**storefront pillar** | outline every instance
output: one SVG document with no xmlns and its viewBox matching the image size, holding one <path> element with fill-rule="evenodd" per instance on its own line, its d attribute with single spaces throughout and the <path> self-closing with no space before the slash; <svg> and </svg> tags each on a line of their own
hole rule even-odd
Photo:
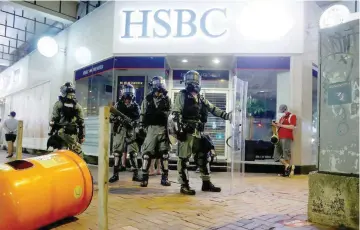
<svg viewBox="0 0 360 230">
<path fill-rule="evenodd" d="M 277 117 L 276 115 L 276 120 L 278 120 L 281 118 L 282 114 L 278 112 L 278 109 L 281 104 L 285 104 L 289 106 L 291 102 L 291 95 L 290 80 L 291 82 L 290 76 L 290 72 L 288 71 L 284 72 L 282 72 L 277 74 L 277 78 L 276 80 L 277 84 L 276 98 L 276 111 Z"/>
<path fill-rule="evenodd" d="M 292 163 L 297 166 L 301 173 L 306 173 L 315 169 L 315 165 L 312 165 L 312 100 L 312 64 L 311 60 L 307 60 L 305 55 L 302 54 L 298 55 L 291 56 L 290 85 L 290 96 L 289 111 L 297 115 L 297 127 L 294 133 L 294 141 L 292 151 Z"/>
</svg>

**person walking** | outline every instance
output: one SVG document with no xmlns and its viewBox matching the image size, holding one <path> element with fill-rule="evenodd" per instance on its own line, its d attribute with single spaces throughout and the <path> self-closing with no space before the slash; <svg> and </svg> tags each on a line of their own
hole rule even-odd
<svg viewBox="0 0 360 230">
<path fill-rule="evenodd" d="M 10 158 L 13 156 L 14 152 L 14 143 L 16 139 L 17 133 L 18 120 L 16 118 L 15 120 L 16 112 L 12 111 L 13 112 L 10 112 L 9 118 L 4 121 L 3 127 L 5 131 L 5 137 L 7 144 L 8 147 L 7 148 L 8 156 L 5 158 Z"/>
</svg>

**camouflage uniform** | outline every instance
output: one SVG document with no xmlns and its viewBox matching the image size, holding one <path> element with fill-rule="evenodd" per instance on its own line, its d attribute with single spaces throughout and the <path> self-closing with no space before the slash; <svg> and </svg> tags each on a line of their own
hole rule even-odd
<svg viewBox="0 0 360 230">
<path fill-rule="evenodd" d="M 113 141 L 112 152 L 115 161 L 114 166 L 113 176 L 109 180 L 110 183 L 113 183 L 119 180 L 120 164 L 120 160 L 124 151 L 130 155 L 130 159 L 131 169 L 133 173 L 132 181 L 140 181 L 138 174 L 138 170 L 137 155 L 139 151 L 139 146 L 137 142 L 136 124 L 140 116 L 140 110 L 139 106 L 135 101 L 135 88 L 130 84 L 125 84 L 124 87 L 124 91 L 122 96 L 119 100 L 115 106 L 117 110 L 129 119 L 129 125 L 121 116 L 117 116 L 113 114 L 110 115 L 110 122 L 113 123 L 113 134 L 114 136 Z"/>
<path fill-rule="evenodd" d="M 184 76 L 186 77 L 190 72 L 190 83 L 188 83 L 187 89 L 182 90 L 175 99 L 172 111 L 172 113 L 175 122 L 179 123 L 182 127 L 183 132 L 179 136 L 178 159 L 177 168 L 179 175 L 178 180 L 181 185 L 181 192 L 188 195 L 195 195 L 195 191 L 190 188 L 189 183 L 188 169 L 189 165 L 189 158 L 196 153 L 195 160 L 196 158 L 200 167 L 201 178 L 203 182 L 202 189 L 204 191 L 220 192 L 221 188 L 214 186 L 210 181 L 210 170 L 208 169 L 210 160 L 208 156 L 208 151 L 203 149 L 205 147 L 199 127 L 200 128 L 202 124 L 201 117 L 201 110 L 205 108 L 216 117 L 220 117 L 226 120 L 230 120 L 230 114 L 218 108 L 212 104 L 202 96 L 198 95 L 200 90 L 195 87 L 201 88 L 199 86 L 199 81 L 200 75 L 195 71 L 190 71 Z M 195 81 L 196 79 L 195 85 L 190 85 Z"/>
<path fill-rule="evenodd" d="M 161 185 L 166 186 L 170 186 L 171 184 L 168 180 L 168 168 L 169 152 L 171 148 L 166 129 L 167 121 L 171 108 L 171 103 L 170 99 L 167 95 L 167 92 L 165 88 L 165 80 L 161 77 L 153 77 L 153 91 L 146 96 L 142 103 L 140 122 L 146 128 L 146 136 L 142 146 L 143 160 L 143 164 L 142 168 L 143 176 L 141 186 L 147 188 L 149 176 L 149 169 L 152 161 L 160 157 L 162 170 Z M 161 83 L 164 85 L 160 87 Z M 155 95 L 159 92 L 158 96 Z M 156 86 L 155 83 L 159 83 Z"/>
<path fill-rule="evenodd" d="M 63 143 L 69 150 L 73 151 L 78 154 L 83 158 L 84 154 L 81 147 L 80 140 L 81 139 L 85 138 L 85 134 L 84 117 L 83 110 L 80 104 L 75 101 L 75 94 L 70 93 L 68 96 L 72 97 L 74 101 L 70 102 L 65 101 L 60 96 L 59 100 L 55 104 L 53 108 L 51 119 L 51 123 L 57 126 L 58 136 L 62 139 Z"/>
</svg>

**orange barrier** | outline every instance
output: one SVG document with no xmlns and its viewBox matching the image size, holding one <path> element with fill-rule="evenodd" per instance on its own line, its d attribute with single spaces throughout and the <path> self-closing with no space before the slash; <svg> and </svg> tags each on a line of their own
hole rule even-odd
<svg viewBox="0 0 360 230">
<path fill-rule="evenodd" d="M 93 194 L 93 183 L 91 174 L 84 160 L 74 153 L 66 150 L 59 150 L 54 153 L 42 156 L 21 160 L 17 160 L 0 165 L 0 230 L 33 230 L 50 224 L 65 218 L 75 216 L 80 214 L 86 210 L 90 204 Z"/>
</svg>

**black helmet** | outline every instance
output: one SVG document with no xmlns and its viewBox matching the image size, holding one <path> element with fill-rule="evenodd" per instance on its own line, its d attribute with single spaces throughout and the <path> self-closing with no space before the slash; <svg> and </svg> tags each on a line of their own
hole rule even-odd
<svg viewBox="0 0 360 230">
<path fill-rule="evenodd" d="M 60 87 L 60 96 L 64 98 L 69 96 L 73 98 L 75 98 L 75 86 L 70 82 L 66 82 L 65 84 Z"/>
<path fill-rule="evenodd" d="M 149 84 L 151 87 L 153 92 L 157 92 L 160 91 L 164 93 L 168 92 L 167 91 L 166 88 L 166 84 L 165 79 L 161 76 L 155 76 L 155 78 L 154 76 Z"/>
<path fill-rule="evenodd" d="M 125 99 L 135 100 L 135 90 L 134 86 L 128 83 L 124 85 L 123 96 L 124 100 Z"/>
<path fill-rule="evenodd" d="M 199 93 L 201 89 L 201 85 L 200 87 L 201 82 L 201 78 L 200 74 L 196 71 L 194 70 L 190 70 L 184 75 L 184 79 L 186 90 L 190 92 L 194 92 Z"/>
</svg>

